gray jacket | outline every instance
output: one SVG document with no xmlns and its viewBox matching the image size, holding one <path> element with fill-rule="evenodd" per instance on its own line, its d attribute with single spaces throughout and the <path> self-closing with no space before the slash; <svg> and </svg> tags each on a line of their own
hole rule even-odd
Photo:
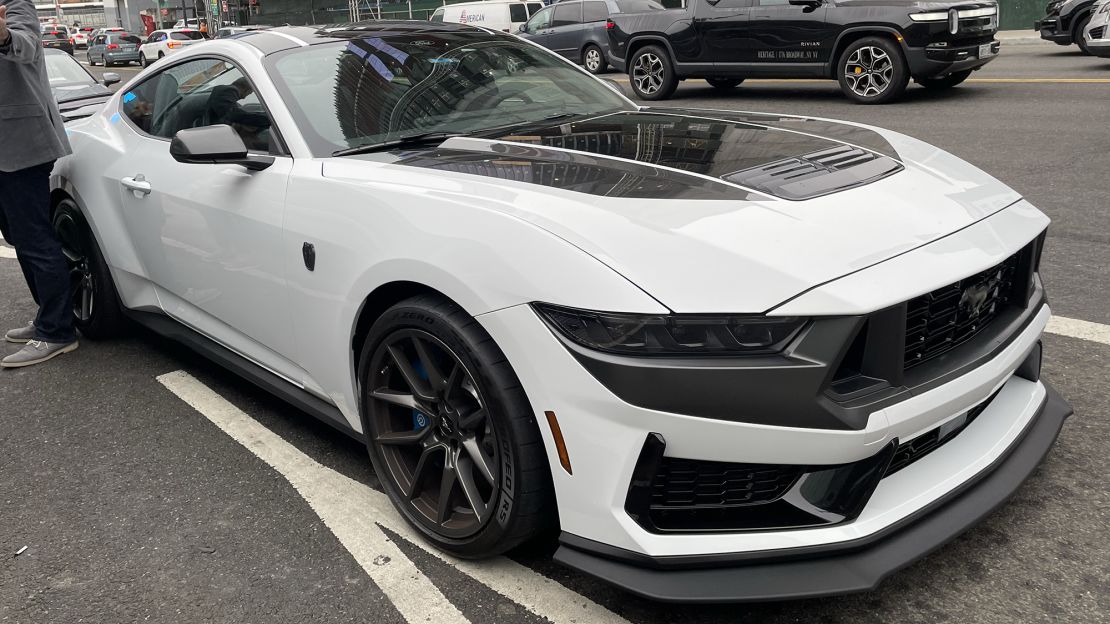
<svg viewBox="0 0 1110 624">
<path fill-rule="evenodd" d="M 52 94 L 46 74 L 40 28 L 34 4 L 31 0 L 0 0 L 0 5 L 7 5 L 6 21 L 11 37 L 9 45 L 0 49 L 0 172 L 11 172 L 50 162 L 71 152 L 62 121 Z"/>
</svg>

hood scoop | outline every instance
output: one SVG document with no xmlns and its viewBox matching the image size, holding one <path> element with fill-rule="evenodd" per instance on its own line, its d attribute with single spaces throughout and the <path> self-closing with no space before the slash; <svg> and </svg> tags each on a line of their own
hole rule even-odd
<svg viewBox="0 0 1110 624">
<path fill-rule="evenodd" d="M 721 176 L 724 180 L 787 200 L 803 200 L 871 183 L 900 171 L 904 168 L 898 161 L 849 145 L 840 145 L 835 147 L 748 168 Z"/>
</svg>

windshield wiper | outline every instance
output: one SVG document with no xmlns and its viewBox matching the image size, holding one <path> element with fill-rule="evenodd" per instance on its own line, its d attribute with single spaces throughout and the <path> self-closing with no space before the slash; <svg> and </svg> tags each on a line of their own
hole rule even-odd
<svg viewBox="0 0 1110 624">
<path fill-rule="evenodd" d="M 339 150 L 332 153 L 332 157 L 337 157 L 370 153 L 390 148 L 425 145 L 429 143 L 440 142 L 449 138 L 463 136 L 459 133 L 435 132 L 426 132 L 399 137 L 395 139 L 378 143 L 363 145 Z"/>
</svg>

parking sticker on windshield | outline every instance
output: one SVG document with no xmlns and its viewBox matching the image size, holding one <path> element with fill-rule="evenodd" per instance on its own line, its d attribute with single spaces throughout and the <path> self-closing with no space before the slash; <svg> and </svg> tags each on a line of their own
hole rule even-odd
<svg viewBox="0 0 1110 624">
<path fill-rule="evenodd" d="M 365 38 L 363 41 L 380 51 L 396 59 L 399 63 L 404 64 L 409 57 L 409 55 L 385 42 L 379 38 Z"/>
</svg>

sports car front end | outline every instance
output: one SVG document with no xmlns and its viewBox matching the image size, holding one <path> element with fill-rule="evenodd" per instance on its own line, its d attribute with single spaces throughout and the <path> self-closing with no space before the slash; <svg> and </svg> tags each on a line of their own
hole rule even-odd
<svg viewBox="0 0 1110 624">
<path fill-rule="evenodd" d="M 681 603 L 770 600 L 863 591 L 959 534 L 1003 502 L 1039 464 L 1071 410 L 1040 378 L 1040 337 L 1051 315 L 1037 270 L 1048 219 L 1011 190 L 948 154 L 894 133 L 800 118 L 654 109 L 530 133 L 531 152 L 501 151 L 505 158 L 562 160 L 568 168 L 552 170 L 552 181 L 589 176 L 579 154 L 599 151 L 598 134 L 623 137 L 658 166 L 687 158 L 686 171 L 732 181 L 763 194 L 731 205 L 712 198 L 655 198 L 619 203 L 620 188 L 587 206 L 562 205 L 558 217 L 546 208 L 521 208 L 521 213 L 617 270 L 655 300 L 664 311 L 591 310 L 543 300 L 478 316 L 513 364 L 540 419 L 553 424 L 548 446 L 563 532 L 556 560 L 649 598 Z M 652 136 L 658 149 L 645 149 L 644 136 Z"/>
</svg>

